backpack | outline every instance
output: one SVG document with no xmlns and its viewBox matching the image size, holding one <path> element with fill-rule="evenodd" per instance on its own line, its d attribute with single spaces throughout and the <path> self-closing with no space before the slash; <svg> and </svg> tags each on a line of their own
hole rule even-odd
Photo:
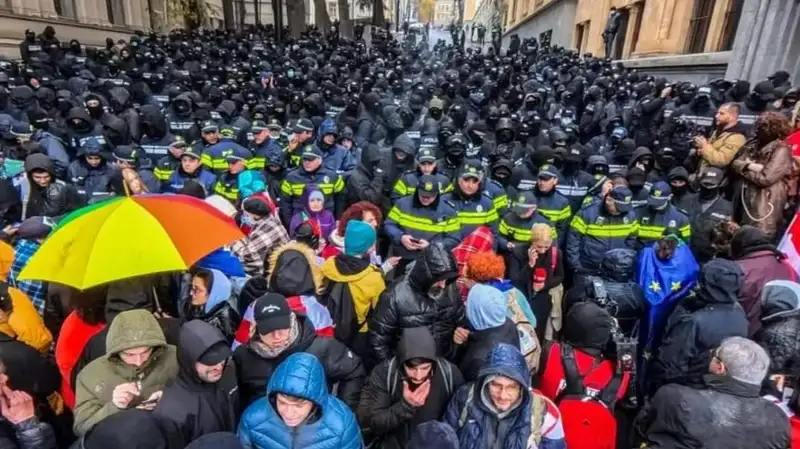
<svg viewBox="0 0 800 449">
<path fill-rule="evenodd" d="M 507 308 L 512 314 L 511 319 L 517 328 L 520 344 L 520 350 L 526 362 L 527 367 L 531 372 L 535 372 L 538 368 L 540 360 L 541 349 L 534 325 L 528 319 L 518 301 L 526 299 L 520 297 L 518 290 L 515 289 L 507 293 Z"/>
<path fill-rule="evenodd" d="M 358 321 L 352 296 L 349 288 L 346 283 L 332 282 L 328 284 L 323 297 L 324 304 L 330 313 L 334 324 L 334 337 L 338 340 L 346 345 L 350 346 L 357 335 L 363 323 Z"/>
<path fill-rule="evenodd" d="M 565 343 L 561 343 L 561 358 L 563 365 L 566 383 L 563 389 L 559 393 L 555 401 L 560 411 L 567 445 L 571 449 L 615 449 L 617 423 L 614 414 L 614 406 L 618 392 L 622 382 L 622 375 L 615 372 L 608 384 L 600 391 L 584 387 L 584 379 L 604 362 L 601 356 L 596 357 L 586 374 L 581 375 L 575 358 L 574 348 Z"/>
<path fill-rule="evenodd" d="M 436 362 L 436 372 L 433 374 L 442 373 L 445 384 L 445 390 L 448 398 L 452 396 L 453 391 L 453 375 L 452 366 L 447 361 L 437 357 Z M 393 398 L 396 391 L 396 387 L 398 374 L 396 357 L 393 357 L 390 361 L 386 378 L 387 386 L 389 389 L 389 397 Z"/>
</svg>

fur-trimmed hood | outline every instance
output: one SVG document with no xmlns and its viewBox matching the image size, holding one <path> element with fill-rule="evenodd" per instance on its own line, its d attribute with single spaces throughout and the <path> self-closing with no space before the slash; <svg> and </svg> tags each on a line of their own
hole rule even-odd
<svg viewBox="0 0 800 449">
<path fill-rule="evenodd" d="M 316 262 L 316 257 L 312 249 L 304 244 L 296 242 L 289 242 L 274 250 L 270 257 L 267 275 L 270 290 L 287 296 L 308 295 L 315 295 L 321 292 L 323 288 L 323 277 L 321 271 Z"/>
</svg>

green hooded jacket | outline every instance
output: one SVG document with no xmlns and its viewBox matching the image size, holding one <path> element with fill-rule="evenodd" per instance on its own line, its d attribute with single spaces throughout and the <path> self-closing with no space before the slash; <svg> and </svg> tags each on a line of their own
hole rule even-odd
<svg viewBox="0 0 800 449">
<path fill-rule="evenodd" d="M 113 392 L 116 386 L 125 383 L 136 382 L 140 383 L 140 394 L 139 398 L 142 402 L 156 392 L 162 390 L 166 383 L 177 375 L 178 369 L 175 347 L 167 344 L 162 330 L 154 316 L 146 310 L 131 310 L 119 314 L 110 325 L 106 340 L 107 354 L 93 361 L 78 374 L 75 387 L 76 395 L 74 430 L 76 435 L 83 436 L 97 423 L 120 410 L 112 402 Z M 137 347 L 150 347 L 154 349 L 147 362 L 140 367 L 124 364 L 118 353 Z"/>
</svg>

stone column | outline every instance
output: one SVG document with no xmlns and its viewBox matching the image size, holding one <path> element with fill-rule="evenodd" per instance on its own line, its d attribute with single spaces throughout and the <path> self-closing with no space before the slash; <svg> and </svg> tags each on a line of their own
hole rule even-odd
<svg viewBox="0 0 800 449">
<path fill-rule="evenodd" d="M 44 17 L 54 18 L 58 17 L 54 6 L 54 2 L 51 0 L 39 0 L 38 3 L 41 15 Z"/>
<path fill-rule="evenodd" d="M 12 0 L 11 5 L 12 10 L 14 13 L 29 16 L 38 16 L 41 14 L 38 1 L 31 2 L 27 0 Z M 42 30 L 36 30 L 38 34 Z"/>
<path fill-rule="evenodd" d="M 745 0 L 726 75 L 727 79 L 745 79 L 753 83 L 761 81 L 777 70 L 787 70 L 793 77 L 794 84 L 800 81 L 800 4 L 795 0 Z"/>
</svg>

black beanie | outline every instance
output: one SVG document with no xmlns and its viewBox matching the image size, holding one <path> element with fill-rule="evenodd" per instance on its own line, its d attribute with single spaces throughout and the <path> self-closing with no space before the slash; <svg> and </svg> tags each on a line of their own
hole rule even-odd
<svg viewBox="0 0 800 449">
<path fill-rule="evenodd" d="M 268 204 L 264 200 L 255 197 L 251 197 L 244 200 L 243 205 L 243 210 L 249 213 L 256 215 L 260 217 L 265 217 L 271 214 L 271 210 Z"/>
</svg>

